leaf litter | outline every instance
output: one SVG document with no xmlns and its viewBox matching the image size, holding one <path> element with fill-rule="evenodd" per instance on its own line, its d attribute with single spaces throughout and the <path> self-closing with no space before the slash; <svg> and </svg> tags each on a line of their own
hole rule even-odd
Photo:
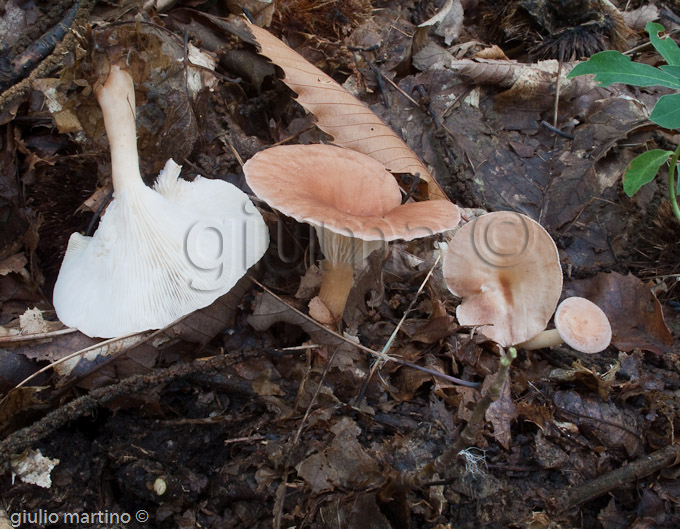
<svg viewBox="0 0 680 529">
<path fill-rule="evenodd" d="M 662 92 L 617 85 L 604 89 L 585 78 L 565 80 L 574 63 L 533 62 L 504 43 L 488 45 L 474 15 L 495 2 L 398 3 L 373 1 L 373 12 L 351 20 L 338 11 L 314 21 L 276 17 L 289 2 L 270 2 L 271 30 L 315 65 L 306 73 L 337 87 L 309 106 L 313 119 L 300 107 L 315 93 L 291 96 L 270 64 L 261 60 L 243 23 L 225 10 L 195 2 L 174 8 L 161 17 L 100 5 L 59 72 L 36 79 L 30 96 L 2 108 L 4 126 L 0 196 L 4 227 L 0 247 L 0 324 L 10 335 L 28 330 L 26 342 L 0 341 L 3 453 L 16 454 L 31 446 L 62 462 L 50 472 L 60 492 L 46 494 L 27 484 L 0 483 L 5 511 L 147 509 L 158 527 L 261 527 L 303 525 L 323 527 L 481 527 L 638 524 L 677 526 L 677 477 L 671 452 L 678 413 L 677 315 L 669 305 L 677 296 L 677 239 L 668 234 L 655 182 L 630 199 L 622 194 L 621 174 L 637 153 L 673 142 L 670 132 L 651 128 L 645 118 Z M 99 208 L 88 197 L 106 197 L 109 172 L 99 119 L 92 101 L 92 70 L 87 58 L 92 43 L 108 42 L 130 51 L 130 63 L 147 81 L 140 86 L 140 149 L 146 174 L 154 174 L 169 155 L 181 157 L 188 171 L 239 182 L 239 161 L 276 142 L 323 141 L 315 125 L 336 137 L 342 113 L 322 114 L 329 103 L 353 96 L 375 125 L 385 122 L 414 168 L 427 183 L 429 198 L 449 198 L 462 207 L 519 211 L 541 222 L 557 241 L 567 281 L 564 294 L 586 296 L 605 309 L 614 330 L 614 345 L 599 357 L 587 357 L 566 348 L 521 353 L 497 397 L 476 424 L 475 412 L 498 370 L 498 354 L 474 329 L 459 327 L 455 318 L 456 299 L 448 294 L 438 269 L 422 288 L 437 250 L 427 243 L 393 244 L 387 260 L 376 261 L 355 289 L 345 316 L 346 334 L 335 336 L 299 313 L 318 288 L 309 255 L 319 255 L 314 242 L 291 231 L 252 274 L 269 292 L 249 282 L 215 308 L 205 309 L 166 330 L 132 338 L 144 344 L 116 348 L 76 333 L 54 335 L 49 293 L 68 234 L 84 230 Z M 459 439 L 470 421 L 479 426 L 471 446 L 447 472 L 422 488 L 394 490 L 395 477 L 420 470 Z M 29 385 L 11 389 L 47 364 L 90 346 L 97 354 L 80 360 L 72 371 L 44 370 Z M 192 44 L 216 60 L 200 71 L 199 92 L 188 90 Z M 638 30 L 659 12 L 639 1 L 624 19 Z M 387 342 L 394 357 L 430 369 L 426 372 L 393 362 L 373 362 Z M 666 469 L 636 470 L 647 456 L 666 463 Z M 280 252 L 288 243 L 304 250 L 283 265 Z M 459 386 L 439 374 L 484 384 L 480 388 Z M 35 16 L 12 3 L 4 16 Z M 665 247 L 664 261 L 645 256 Z M 615 478 L 617 468 L 636 478 Z M 563 503 L 551 500 L 566 489 Z M 581 492 L 592 483 L 598 494 Z"/>
</svg>

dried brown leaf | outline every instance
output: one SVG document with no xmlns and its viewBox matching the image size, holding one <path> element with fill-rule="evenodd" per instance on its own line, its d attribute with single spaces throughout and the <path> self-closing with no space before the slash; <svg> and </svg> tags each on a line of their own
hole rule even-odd
<svg viewBox="0 0 680 529">
<path fill-rule="evenodd" d="M 639 31 L 643 30 L 647 22 L 658 20 L 659 16 L 659 8 L 653 4 L 648 5 L 643 5 L 631 11 L 625 11 L 621 13 L 626 24 L 628 26 L 635 31 Z"/>
<path fill-rule="evenodd" d="M 0 276 L 6 275 L 10 273 L 21 273 L 24 267 L 28 262 L 28 261 L 23 252 L 21 253 L 17 253 L 6 258 L 0 261 Z"/>
<path fill-rule="evenodd" d="M 45 407 L 45 403 L 39 396 L 42 388 L 30 387 L 31 388 L 22 387 L 13 389 L 0 401 L 0 433 L 7 431 L 12 430 L 18 420 L 23 417 L 26 418 L 26 413 L 30 410 L 38 410 Z"/>
<path fill-rule="evenodd" d="M 510 383 L 506 380 L 504 384 L 500 395 L 498 399 L 491 403 L 486 412 L 485 417 L 492 424 L 494 431 L 494 437 L 507 451 L 510 447 L 511 439 L 510 425 L 517 418 L 517 409 L 512 399 Z M 485 378 L 484 386 L 488 387 L 495 380 L 495 376 Z"/>
<path fill-rule="evenodd" d="M 612 404 L 588 397 L 582 397 L 574 391 L 558 391 L 554 397 L 554 402 L 563 417 L 574 423 L 588 436 L 593 436 L 608 449 L 625 450 L 629 457 L 639 454 L 642 447 L 642 436 L 638 422 L 634 415 L 629 411 Z"/>
<path fill-rule="evenodd" d="M 429 19 L 418 26 L 414 35 L 413 44 L 414 50 L 421 50 L 427 39 L 429 31 L 434 26 L 436 34 L 443 37 L 447 46 L 459 37 L 463 22 L 463 8 L 459 0 L 447 0 L 446 2 L 436 14 Z"/>
<path fill-rule="evenodd" d="M 539 431 L 535 438 L 535 447 L 537 460 L 542 467 L 549 469 L 555 468 L 559 469 L 563 467 L 568 463 L 569 457 L 563 449 L 551 442 Z"/>
<path fill-rule="evenodd" d="M 368 454 L 357 440 L 357 430 L 353 421 L 347 420 L 334 426 L 333 431 L 336 435 L 330 445 L 322 452 L 311 455 L 297 465 L 296 469 L 300 477 L 305 480 L 315 494 L 332 489 L 337 486 L 355 488 L 364 486 L 379 475 L 380 469 L 376 461 Z"/>
<path fill-rule="evenodd" d="M 329 76 L 308 61 L 266 30 L 249 23 L 248 27 L 255 37 L 262 53 L 283 70 L 285 74 L 283 81 L 298 94 L 297 101 L 307 110 L 316 116 L 318 127 L 333 137 L 336 144 L 368 155 L 384 164 L 386 168 L 392 172 L 418 174 L 428 185 L 428 194 L 430 199 L 449 199 L 424 165 L 402 139 L 397 136 L 389 127 L 359 100 L 353 96 Z"/>
</svg>

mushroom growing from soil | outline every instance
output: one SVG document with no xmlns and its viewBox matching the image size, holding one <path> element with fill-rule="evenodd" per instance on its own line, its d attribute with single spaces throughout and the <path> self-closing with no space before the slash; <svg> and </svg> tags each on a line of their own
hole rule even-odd
<svg viewBox="0 0 680 529">
<path fill-rule="evenodd" d="M 558 303 L 562 287 L 562 275 L 557 248 L 551 237 L 538 223 L 523 215 L 511 212 L 494 212 L 478 217 L 458 230 L 449 244 L 444 260 L 443 273 L 447 286 L 453 294 L 462 298 L 462 302 L 457 308 L 456 314 L 460 324 L 467 326 L 480 326 L 480 333 L 504 347 L 511 346 L 525 341 L 544 330 Z"/>
<path fill-rule="evenodd" d="M 381 163 L 361 153 L 330 145 L 290 145 L 273 147 L 262 151 L 246 162 L 243 169 L 248 184 L 257 196 L 282 213 L 300 222 L 314 226 L 325 258 L 320 294 L 310 302 L 310 313 L 318 320 L 328 324 L 337 324 L 342 317 L 353 282 L 354 270 L 362 268 L 371 252 L 384 247 L 388 241 L 416 239 L 453 229 L 459 222 L 460 216 L 457 207 L 449 201 L 439 200 L 401 204 L 401 191 L 393 175 L 387 171 Z"/>
<path fill-rule="evenodd" d="M 554 319 L 555 329 L 545 330 L 526 342 L 518 345 L 526 350 L 555 347 L 561 344 L 565 343 L 579 352 L 591 354 L 598 353 L 606 349 L 611 342 L 612 334 L 610 323 L 605 313 L 597 305 L 582 297 L 570 297 L 561 302 L 556 311 Z"/>
<path fill-rule="evenodd" d="M 140 172 L 136 141 L 135 100 L 133 80 L 129 73 L 114 64 L 104 85 L 96 90 L 110 146 L 114 196 L 92 238 L 72 233 L 54 290 L 53 303 L 60 321 L 90 336 L 108 338 L 166 326 L 182 316 L 209 305 L 229 290 L 264 253 L 268 245 L 268 231 L 263 219 L 246 194 L 227 182 L 199 177 L 190 182 L 179 178 L 180 167 L 169 159 L 152 189 L 144 184 Z"/>
</svg>

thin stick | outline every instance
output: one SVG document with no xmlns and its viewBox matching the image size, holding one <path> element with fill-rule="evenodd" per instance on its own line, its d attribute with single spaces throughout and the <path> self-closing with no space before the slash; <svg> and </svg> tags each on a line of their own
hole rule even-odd
<svg viewBox="0 0 680 529">
<path fill-rule="evenodd" d="M 554 111 L 553 122 L 553 126 L 557 129 L 558 110 L 561 87 L 561 76 L 562 68 L 563 64 L 561 60 L 558 63 L 558 69 L 556 79 L 556 89 Z"/>
<path fill-rule="evenodd" d="M 47 339 L 76 332 L 78 330 L 74 328 L 66 328 L 53 331 L 41 333 L 26 334 L 12 335 L 0 337 L 0 344 L 31 341 Z"/>
<path fill-rule="evenodd" d="M 558 496 L 553 496 L 549 501 L 551 510 L 557 513 L 564 512 L 605 494 L 628 483 L 633 483 L 656 472 L 677 464 L 680 454 L 680 445 L 672 444 L 649 455 L 644 456 L 622 467 L 580 485 L 561 491 Z"/>
<path fill-rule="evenodd" d="M 383 360 L 390 361 L 429 373 L 455 384 L 476 388 L 481 384 L 464 380 L 446 374 L 434 372 L 425 368 L 411 364 L 399 358 L 387 356 L 385 357 L 380 353 L 350 339 L 324 326 L 306 314 L 287 303 L 267 287 L 261 283 L 254 277 L 248 276 L 253 282 L 278 301 L 287 307 L 292 311 L 321 330 L 342 341 L 358 349 Z"/>
</svg>

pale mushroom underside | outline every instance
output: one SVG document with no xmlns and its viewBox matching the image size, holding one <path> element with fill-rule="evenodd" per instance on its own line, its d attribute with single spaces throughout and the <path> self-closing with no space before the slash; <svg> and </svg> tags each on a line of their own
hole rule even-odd
<svg viewBox="0 0 680 529">
<path fill-rule="evenodd" d="M 192 183 L 179 178 L 180 167 L 170 159 L 159 176 L 154 189 L 141 185 L 117 193 L 101 220 L 98 230 L 91 238 L 74 233 L 71 238 L 54 291 L 54 304 L 60 319 L 67 325 L 77 328 L 87 335 L 101 337 L 112 337 L 166 326 L 185 314 L 207 306 L 230 289 L 265 252 L 269 241 L 268 230 L 262 218 L 245 193 L 227 182 L 197 177 Z"/>
</svg>

